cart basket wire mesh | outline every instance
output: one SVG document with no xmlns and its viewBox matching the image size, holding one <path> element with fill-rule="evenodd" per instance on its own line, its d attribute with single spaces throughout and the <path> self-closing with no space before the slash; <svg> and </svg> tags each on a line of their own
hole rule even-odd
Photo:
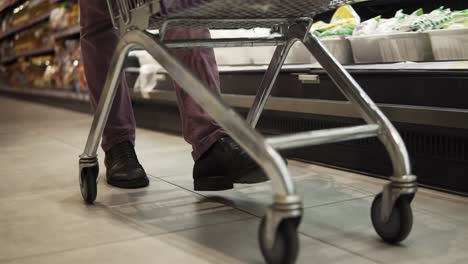
<svg viewBox="0 0 468 264">
<path fill-rule="evenodd" d="M 275 19 L 295 19 L 303 17 L 311 18 L 319 13 L 335 9 L 342 5 L 365 1 L 366 0 L 110 0 L 114 5 L 114 13 L 114 17 L 118 19 L 120 15 L 119 9 L 123 6 L 130 11 L 146 6 L 150 6 L 151 10 L 150 25 L 148 29 L 159 29 L 163 23 L 169 20 L 190 20 L 189 23 L 181 21 L 172 26 L 187 27 L 197 27 L 222 28 L 226 29 L 233 28 L 248 28 L 264 26 L 272 26 Z M 267 22 L 270 18 L 271 22 Z"/>
</svg>

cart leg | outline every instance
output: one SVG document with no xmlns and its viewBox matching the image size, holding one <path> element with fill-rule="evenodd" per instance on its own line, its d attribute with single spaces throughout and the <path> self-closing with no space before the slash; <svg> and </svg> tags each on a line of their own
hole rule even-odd
<svg viewBox="0 0 468 264">
<path fill-rule="evenodd" d="M 80 157 L 79 164 L 79 179 L 81 192 L 85 201 L 90 204 L 94 202 L 97 194 L 97 179 L 99 172 L 99 168 L 97 156 L 97 151 L 102 135 L 105 126 L 107 122 L 108 116 L 113 103 L 116 92 L 118 79 L 122 70 L 123 64 L 131 45 L 121 39 L 114 53 L 106 79 L 105 86 L 100 98 L 94 117 L 85 148 L 83 153 Z"/>
<path fill-rule="evenodd" d="M 275 257 L 281 255 L 280 263 L 293 263 L 296 256 L 298 248 L 296 243 L 298 234 L 296 229 L 300 221 L 302 213 L 302 201 L 296 194 L 294 185 L 284 161 L 277 151 L 267 144 L 264 138 L 250 126 L 234 110 L 223 103 L 219 97 L 215 95 L 199 80 L 188 70 L 160 43 L 159 38 L 140 31 L 130 31 L 123 36 L 126 42 L 137 44 L 146 50 L 166 69 L 169 74 L 199 105 L 209 115 L 260 165 L 272 181 L 274 196 L 274 203 L 267 213 L 265 224 L 260 230 L 262 237 L 261 244 L 263 249 Z M 287 258 L 292 261 L 285 262 L 282 258 Z M 276 254 L 280 249 L 284 253 Z M 291 243 L 283 243 L 285 239 Z M 279 239 L 283 241 L 276 244 Z"/>
<path fill-rule="evenodd" d="M 252 127 L 256 127 L 257 124 L 265 105 L 269 97 L 277 77 L 291 48 L 297 40 L 296 39 L 292 39 L 287 41 L 284 45 L 278 45 L 274 53 L 271 61 L 258 90 L 252 107 L 249 112 L 247 117 L 247 121 Z"/>
<path fill-rule="evenodd" d="M 378 214 L 373 213 L 373 217 L 374 225 L 379 233 L 387 242 L 398 242 L 404 239 L 411 229 L 409 221 L 410 209 L 409 204 L 412 200 L 417 189 L 416 176 L 412 175 L 409 156 L 405 145 L 400 135 L 393 125 L 378 107 L 360 86 L 344 68 L 328 51 L 316 37 L 309 33 L 310 26 L 310 22 L 302 21 L 297 24 L 292 32 L 295 36 L 303 42 L 306 47 L 321 65 L 348 100 L 355 106 L 365 120 L 370 124 L 378 124 L 380 128 L 379 138 L 384 145 L 391 159 L 393 167 L 393 175 L 390 179 L 391 182 L 384 188 L 382 197 L 377 197 L 379 205 L 374 207 L 373 210 L 379 210 Z M 395 214 L 398 214 L 400 218 L 407 218 L 399 223 L 403 230 L 403 234 L 397 230 L 394 232 L 386 232 L 390 230 L 378 230 L 388 228 L 384 225 L 392 221 Z M 407 205 L 400 205 L 403 203 L 407 203 Z M 376 228 L 376 224 L 381 226 Z M 378 216 L 375 220 L 374 216 Z"/>
</svg>

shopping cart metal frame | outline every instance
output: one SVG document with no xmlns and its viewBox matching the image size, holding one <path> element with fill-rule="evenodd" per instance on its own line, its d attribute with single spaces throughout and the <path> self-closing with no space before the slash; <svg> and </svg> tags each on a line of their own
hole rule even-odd
<svg viewBox="0 0 468 264">
<path fill-rule="evenodd" d="M 107 0 L 113 24 L 120 33 L 120 41 L 115 51 L 107 77 L 103 93 L 99 102 L 85 148 L 79 162 L 79 178 L 82 196 L 87 203 L 94 203 L 97 193 L 97 179 L 99 172 L 97 151 L 102 135 L 116 92 L 118 80 L 126 57 L 129 50 L 136 47 L 145 49 L 165 68 L 170 76 L 257 162 L 271 179 L 274 195 L 273 204 L 267 211 L 259 230 L 259 240 L 263 255 L 268 263 L 294 263 L 298 250 L 298 237 L 297 230 L 302 214 L 302 201 L 289 174 L 287 166 L 277 150 L 367 138 L 376 136 L 384 144 L 393 164 L 393 175 L 383 189 L 382 193 L 376 196 L 371 209 L 372 222 L 377 232 L 386 242 L 397 243 L 405 239 L 412 229 L 412 214 L 410 205 L 417 190 L 416 176 L 412 174 L 408 152 L 402 139 L 392 124 L 377 106 L 339 62 L 334 58 L 314 35 L 309 33 L 312 22 L 312 17 L 241 17 L 215 18 L 167 16 L 161 15 L 160 0 Z M 346 97 L 357 109 L 367 124 L 353 127 L 320 130 L 266 138 L 256 131 L 255 127 L 260 117 L 278 75 L 291 47 L 298 41 L 302 42 L 323 68 Z M 210 48 L 268 46 L 277 46 L 259 89 L 246 121 L 214 94 L 170 53 L 168 49 L 183 48 Z M 169 27 L 196 25 L 212 28 L 233 28 L 244 25 L 253 26 L 273 26 L 280 29 L 282 37 L 249 39 L 244 38 L 170 41 L 164 41 L 164 34 Z M 309 0 L 304 2 L 314 3 L 315 12 L 326 11 L 357 0 Z M 159 28 L 159 33 L 154 35 L 147 32 L 149 28 Z M 156 17 L 153 27 L 150 18 Z M 299 1 L 283 1 L 293 3 Z"/>
</svg>

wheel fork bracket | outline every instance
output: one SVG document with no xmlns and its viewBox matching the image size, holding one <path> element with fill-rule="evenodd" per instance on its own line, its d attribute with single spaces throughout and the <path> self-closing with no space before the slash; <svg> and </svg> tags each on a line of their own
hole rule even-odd
<svg viewBox="0 0 468 264">
<path fill-rule="evenodd" d="M 385 185 L 383 189 L 382 196 L 381 218 L 384 223 L 388 222 L 390 218 L 393 209 L 397 201 L 400 197 L 405 195 L 409 195 L 411 200 L 413 199 L 416 192 L 417 188 L 416 176 L 408 175 L 409 176 L 397 177 L 390 177 L 391 182 Z"/>
<path fill-rule="evenodd" d="M 275 199 L 273 205 L 267 209 L 265 222 L 267 247 L 271 249 L 274 245 L 275 240 L 279 226 L 283 220 L 288 219 L 297 219 L 297 225 L 299 225 L 300 220 L 302 216 L 303 209 L 303 205 L 300 197 L 296 195 L 292 195 L 288 196 L 275 196 Z"/>
</svg>

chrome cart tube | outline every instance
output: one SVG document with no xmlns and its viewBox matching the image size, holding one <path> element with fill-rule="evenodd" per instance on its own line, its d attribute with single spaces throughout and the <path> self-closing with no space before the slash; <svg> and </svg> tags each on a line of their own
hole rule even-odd
<svg viewBox="0 0 468 264">
<path fill-rule="evenodd" d="M 288 55 L 291 48 L 297 40 L 296 38 L 287 40 L 285 44 L 281 45 L 278 45 L 274 53 L 271 61 L 258 90 L 253 104 L 249 112 L 247 117 L 247 121 L 252 127 L 256 127 L 256 126 L 267 101 L 270 95 L 275 82 L 280 71 Z"/>
<path fill-rule="evenodd" d="M 116 94 L 118 80 L 122 71 L 123 65 L 128 53 L 129 49 L 132 48 L 133 44 L 127 42 L 123 39 L 121 39 L 116 47 L 107 75 L 105 85 L 100 98 L 94 117 L 93 121 L 85 147 L 84 152 L 80 157 L 85 159 L 88 158 L 92 158 L 96 157 L 97 150 L 99 146 L 103 132 L 105 126 Z"/>
<path fill-rule="evenodd" d="M 297 32 L 297 37 L 304 36 L 303 42 L 307 48 L 315 58 L 326 71 L 334 82 L 345 96 L 357 109 L 368 123 L 373 124 L 377 124 L 381 127 L 379 137 L 385 146 L 392 160 L 394 177 L 399 178 L 411 175 L 411 169 L 409 156 L 405 145 L 401 137 L 393 125 L 378 107 L 354 79 L 334 57 L 329 52 L 321 42 L 314 36 L 308 32 L 308 27 L 303 24 L 299 24 L 301 28 Z"/>
<path fill-rule="evenodd" d="M 128 43 L 133 43 L 143 47 L 146 50 L 165 68 L 169 74 L 199 105 L 203 109 L 261 166 L 272 181 L 276 202 L 281 203 L 290 202 L 296 194 L 294 184 L 290 176 L 286 164 L 276 150 L 267 144 L 263 137 L 249 126 L 242 117 L 237 114 L 234 110 L 226 105 L 215 95 L 174 57 L 158 40 L 147 33 L 135 30 L 124 34 L 123 39 Z"/>
</svg>

